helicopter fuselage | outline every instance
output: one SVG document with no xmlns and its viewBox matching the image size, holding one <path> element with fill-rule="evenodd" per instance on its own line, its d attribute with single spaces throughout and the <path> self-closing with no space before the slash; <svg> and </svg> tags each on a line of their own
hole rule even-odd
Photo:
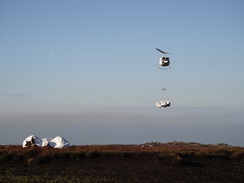
<svg viewBox="0 0 244 183">
<path fill-rule="evenodd" d="M 159 65 L 165 67 L 165 66 L 169 66 L 170 65 L 170 61 L 169 57 L 161 57 L 159 61 Z"/>
</svg>

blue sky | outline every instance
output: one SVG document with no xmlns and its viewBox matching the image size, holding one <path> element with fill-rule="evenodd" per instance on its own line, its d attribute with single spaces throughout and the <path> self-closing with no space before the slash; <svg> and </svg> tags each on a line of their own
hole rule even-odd
<svg viewBox="0 0 244 183">
<path fill-rule="evenodd" d="M 24 138 L 32 134 L 42 137 L 53 137 L 61 135 L 74 144 L 140 143 L 151 141 L 165 142 L 174 140 L 193 141 L 204 143 L 226 143 L 243 146 L 244 116 L 243 94 L 244 90 L 243 54 L 244 42 L 244 14 L 242 8 L 244 4 L 242 0 L 226 1 L 228 0 L 204 1 L 189 0 L 185 1 L 141 0 L 126 1 L 108 0 L 101 1 L 95 0 L 88 1 L 70 0 L 35 1 L 27 0 L 1 0 L 0 5 L 0 123 L 0 144 L 20 144 Z M 161 71 L 155 67 L 161 54 L 154 49 L 157 48 L 171 52 L 171 69 L 167 71 L 167 97 L 173 103 L 170 108 L 157 109 L 154 104 L 161 99 L 161 88 L 162 84 Z"/>
</svg>

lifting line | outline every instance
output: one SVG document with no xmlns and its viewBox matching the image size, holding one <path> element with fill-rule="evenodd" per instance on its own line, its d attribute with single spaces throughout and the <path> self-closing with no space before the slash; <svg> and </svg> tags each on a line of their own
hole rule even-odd
<svg viewBox="0 0 244 183">
<path fill-rule="evenodd" d="M 161 90 L 162 90 L 161 94 L 162 100 L 166 100 L 167 98 L 167 72 L 168 68 L 160 68 L 161 70 L 161 77 L 162 86 Z M 165 72 L 162 71 L 163 70 L 165 70 Z"/>
</svg>

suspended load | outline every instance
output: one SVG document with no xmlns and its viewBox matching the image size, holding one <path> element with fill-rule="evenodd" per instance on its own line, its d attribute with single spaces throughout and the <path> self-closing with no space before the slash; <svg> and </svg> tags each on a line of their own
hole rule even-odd
<svg viewBox="0 0 244 183">
<path fill-rule="evenodd" d="M 156 50 L 164 54 L 163 57 L 162 56 L 159 60 L 159 64 L 158 62 L 159 67 L 162 71 L 161 70 L 162 74 L 161 72 L 162 78 L 162 99 L 164 100 L 161 100 L 155 103 L 156 107 L 160 108 L 162 107 L 166 108 L 164 107 L 168 107 L 172 104 L 171 103 L 169 100 L 165 100 L 166 96 L 166 92 L 167 76 L 167 69 L 169 68 L 170 62 L 170 58 L 165 56 L 166 54 L 170 54 L 169 53 L 161 50 L 157 48 L 156 49 Z M 163 74 L 165 74 L 164 76 L 163 78 Z"/>
<path fill-rule="evenodd" d="M 155 104 L 158 108 L 165 107 L 169 107 L 171 103 L 170 101 L 158 101 L 160 102 L 156 102 Z"/>
</svg>

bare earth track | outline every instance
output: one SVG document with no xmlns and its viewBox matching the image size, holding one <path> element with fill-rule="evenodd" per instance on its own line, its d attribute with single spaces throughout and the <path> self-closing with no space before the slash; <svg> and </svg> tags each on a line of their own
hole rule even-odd
<svg viewBox="0 0 244 183">
<path fill-rule="evenodd" d="M 224 144 L 212 145 L 204 145 L 196 143 L 173 142 L 165 144 L 155 143 L 148 143 L 141 145 L 103 145 L 73 146 L 62 149 L 56 149 L 48 147 L 42 148 L 37 147 L 25 148 L 15 145 L 0 146 L 0 182 L 80 182 L 84 183 L 103 182 L 111 182 L 115 183 L 130 182 L 136 183 L 165 182 L 185 182 L 189 183 L 193 182 L 208 183 L 240 183 L 244 182 L 244 148 L 240 147 L 232 147 Z"/>
</svg>

